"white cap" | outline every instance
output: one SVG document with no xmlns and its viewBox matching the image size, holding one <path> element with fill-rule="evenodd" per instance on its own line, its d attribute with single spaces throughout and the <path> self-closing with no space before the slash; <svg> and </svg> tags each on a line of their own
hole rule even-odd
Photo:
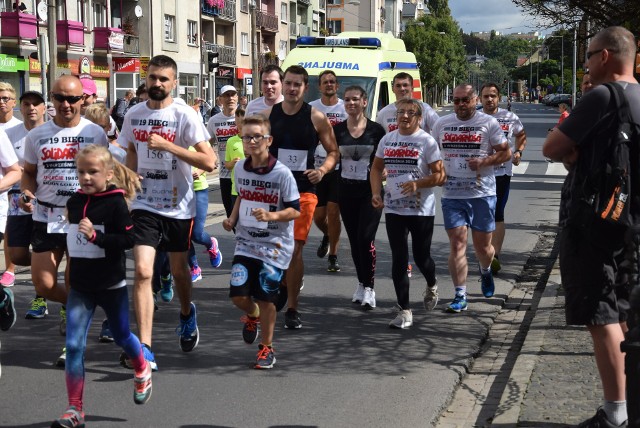
<svg viewBox="0 0 640 428">
<path fill-rule="evenodd" d="M 234 86 L 230 85 L 224 85 L 220 90 L 219 94 L 222 95 L 226 93 L 226 92 L 230 92 L 230 91 L 238 93 L 236 92 L 238 92 L 236 88 Z"/>
</svg>

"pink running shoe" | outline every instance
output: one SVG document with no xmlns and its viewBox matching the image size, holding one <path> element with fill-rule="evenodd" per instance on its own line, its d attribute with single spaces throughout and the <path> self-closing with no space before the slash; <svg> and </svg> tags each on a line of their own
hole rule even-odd
<svg viewBox="0 0 640 428">
<path fill-rule="evenodd" d="M 211 244 L 212 244 L 211 248 L 207 250 L 210 260 L 212 267 L 217 268 L 221 265 L 222 261 L 222 255 L 220 251 L 219 252 L 218 242 L 216 238 L 212 237 L 211 240 Z"/>
<path fill-rule="evenodd" d="M 15 274 L 11 272 L 7 271 L 5 271 L 0 278 L 0 285 L 4 286 L 5 287 L 10 287 L 14 286 L 15 282 Z"/>
</svg>

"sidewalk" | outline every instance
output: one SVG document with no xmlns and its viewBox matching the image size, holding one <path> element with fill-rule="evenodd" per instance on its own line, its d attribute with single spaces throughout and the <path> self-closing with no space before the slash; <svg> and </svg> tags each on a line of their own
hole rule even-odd
<svg viewBox="0 0 640 428">
<path fill-rule="evenodd" d="M 564 292 L 561 286 L 559 270 L 556 262 L 538 301 L 517 288 L 513 290 L 490 332 L 485 347 L 458 388 L 448 409 L 444 411 L 436 426 L 441 428 L 468 427 L 560 427 L 573 426 L 593 416 L 601 402 L 602 393 L 589 334 L 584 327 L 567 326 L 564 317 Z M 531 318 L 527 327 L 527 312 Z"/>
</svg>

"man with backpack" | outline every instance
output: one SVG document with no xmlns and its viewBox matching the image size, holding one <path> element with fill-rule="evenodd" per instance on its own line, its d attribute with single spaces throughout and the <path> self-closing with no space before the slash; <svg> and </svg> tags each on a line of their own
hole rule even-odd
<svg viewBox="0 0 640 428">
<path fill-rule="evenodd" d="M 112 109 L 111 115 L 115 122 L 119 130 L 121 130 L 123 125 L 124 117 L 128 107 L 131 100 L 135 95 L 134 91 L 130 89 L 125 92 L 125 96 L 122 98 L 118 98 Z"/>
<path fill-rule="evenodd" d="M 627 408 L 625 398 L 625 361 L 619 345 L 625 339 L 629 289 L 621 279 L 620 265 L 626 249 L 624 235 L 625 225 L 637 223 L 639 208 L 637 190 L 631 185 L 631 194 L 618 199 L 618 191 L 613 195 L 614 217 L 610 213 L 611 204 L 597 202 L 612 197 L 604 192 L 613 166 L 623 166 L 630 174 L 622 179 L 635 184 L 638 178 L 637 168 L 640 161 L 637 146 L 640 142 L 637 125 L 640 121 L 640 86 L 633 75 L 637 44 L 632 33 L 621 27 L 609 27 L 596 34 L 591 41 L 586 55 L 588 68 L 594 87 L 576 106 L 571 115 L 549 134 L 543 146 L 543 155 L 555 161 L 563 162 L 569 170 L 562 192 L 560 211 L 560 265 L 562 282 L 566 298 L 566 321 L 568 325 L 585 325 L 592 337 L 595 357 L 604 393 L 604 405 L 593 418 L 582 423 L 578 427 L 627 427 Z M 619 149 L 618 135 L 630 137 L 628 157 L 619 159 L 611 155 L 612 148 Z M 621 133 L 622 126 L 630 125 L 628 132 Z M 630 113 L 623 117 L 621 111 Z M 611 187 L 619 190 L 618 184 Z"/>
</svg>

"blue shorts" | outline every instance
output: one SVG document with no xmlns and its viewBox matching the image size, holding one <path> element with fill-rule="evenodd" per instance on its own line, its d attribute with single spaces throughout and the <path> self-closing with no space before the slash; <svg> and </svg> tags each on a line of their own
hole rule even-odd
<svg viewBox="0 0 640 428">
<path fill-rule="evenodd" d="M 229 297 L 246 296 L 250 296 L 260 301 L 264 301 L 274 303 L 278 300 L 280 285 L 283 275 L 283 270 L 260 260 L 244 256 L 234 256 L 231 269 L 230 290 Z"/>
<path fill-rule="evenodd" d="M 488 196 L 486 197 L 463 199 L 452 199 L 442 198 L 441 200 L 445 229 L 451 229 L 462 226 L 470 226 L 472 230 L 483 232 L 493 232 L 495 229 L 495 220 L 496 196 Z"/>
</svg>

